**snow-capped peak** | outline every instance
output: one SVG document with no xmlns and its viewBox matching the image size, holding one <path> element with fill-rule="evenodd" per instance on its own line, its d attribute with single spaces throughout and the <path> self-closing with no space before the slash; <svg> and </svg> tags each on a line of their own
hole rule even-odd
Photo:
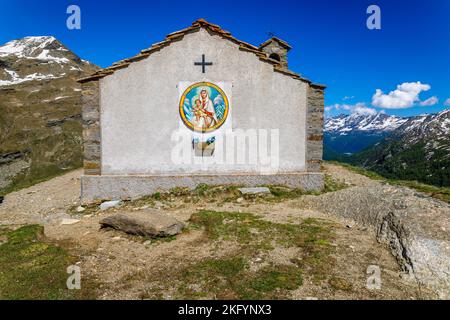
<svg viewBox="0 0 450 320">
<path fill-rule="evenodd" d="M 15 56 L 17 58 L 34 59 L 57 62 L 58 63 L 66 63 L 70 61 L 66 58 L 61 58 L 55 53 L 59 51 L 69 51 L 52 36 L 30 36 L 17 40 L 11 41 L 0 47 L 0 58 L 11 56 Z"/>
<path fill-rule="evenodd" d="M 8 42 L 0 47 L 0 87 L 20 84 L 35 81 L 50 80 L 65 77 L 72 74 L 81 72 L 92 67 L 69 50 L 53 36 L 29 36 L 24 38 Z"/>
<path fill-rule="evenodd" d="M 48 36 L 29 36 L 31 37 L 26 37 L 18 40 L 14 40 L 9 42 L 2 46 L 0 46 L 0 56 L 13 55 L 24 55 L 26 51 L 32 53 L 36 50 L 40 48 L 45 48 L 45 46 L 56 40 L 54 37 Z"/>
<path fill-rule="evenodd" d="M 407 121 L 407 119 L 394 116 L 390 116 L 383 113 L 369 114 L 362 114 L 354 113 L 350 115 L 341 115 L 331 118 L 326 119 L 324 128 L 325 132 L 338 133 L 345 136 L 349 131 L 381 132 L 389 132 L 394 130 Z"/>
</svg>

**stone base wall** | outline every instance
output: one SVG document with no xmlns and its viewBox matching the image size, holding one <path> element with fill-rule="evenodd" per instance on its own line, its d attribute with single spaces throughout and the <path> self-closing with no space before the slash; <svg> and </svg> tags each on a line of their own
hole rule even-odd
<svg viewBox="0 0 450 320">
<path fill-rule="evenodd" d="M 87 204 L 103 200 L 124 199 L 122 200 L 134 199 L 161 191 L 168 191 L 175 187 L 185 187 L 193 189 L 200 184 L 217 185 L 241 185 L 249 187 L 264 185 L 282 185 L 294 188 L 301 188 L 307 191 L 318 191 L 323 189 L 324 185 L 323 173 L 290 173 L 288 174 L 264 175 L 200 175 L 178 176 L 105 176 L 85 175 L 81 177 L 81 198 L 82 204 Z"/>
</svg>

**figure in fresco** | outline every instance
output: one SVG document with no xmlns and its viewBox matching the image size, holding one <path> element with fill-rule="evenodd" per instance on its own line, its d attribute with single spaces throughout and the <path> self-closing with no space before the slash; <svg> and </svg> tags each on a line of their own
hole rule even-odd
<svg viewBox="0 0 450 320">
<path fill-rule="evenodd" d="M 200 96 L 201 100 L 202 110 L 204 114 L 204 127 L 206 128 L 210 128 L 217 124 L 218 121 L 216 115 L 214 105 L 208 94 L 207 90 L 203 89 L 202 91 L 201 89 Z"/>
<path fill-rule="evenodd" d="M 195 104 L 193 108 L 194 119 L 193 120 L 194 126 L 197 128 L 202 128 L 204 125 L 204 118 L 203 120 L 204 114 L 201 100 L 199 99 L 195 99 Z"/>
</svg>

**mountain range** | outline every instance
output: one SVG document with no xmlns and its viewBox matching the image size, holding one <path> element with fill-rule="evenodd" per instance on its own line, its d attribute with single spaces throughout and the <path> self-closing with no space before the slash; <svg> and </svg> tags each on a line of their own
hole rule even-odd
<svg viewBox="0 0 450 320">
<path fill-rule="evenodd" d="M 369 169 L 389 178 L 415 180 L 440 186 L 450 186 L 450 110 L 444 110 L 439 113 L 406 118 L 391 116 L 381 113 L 370 115 L 353 114 L 349 115 L 342 115 L 332 118 L 326 119 L 324 131 L 324 159 L 335 160 L 346 162 Z"/>
<path fill-rule="evenodd" d="M 369 114 L 362 114 L 354 113 L 350 115 L 341 115 L 331 118 L 325 119 L 324 128 L 324 143 L 329 151 L 333 150 L 339 154 L 350 155 L 359 151 L 381 140 L 389 134 L 407 121 L 407 119 L 394 116 L 390 116 L 383 113 Z"/>
<path fill-rule="evenodd" d="M 51 35 L 14 40 L 0 46 L 0 194 L 22 185 L 26 185 L 59 173 L 81 166 L 82 161 L 81 144 L 81 89 L 76 79 L 95 72 L 99 67 L 81 59 Z"/>
</svg>

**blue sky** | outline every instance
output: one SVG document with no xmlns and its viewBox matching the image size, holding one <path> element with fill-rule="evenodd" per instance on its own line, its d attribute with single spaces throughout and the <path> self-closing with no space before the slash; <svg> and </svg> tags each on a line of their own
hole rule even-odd
<svg viewBox="0 0 450 320">
<path fill-rule="evenodd" d="M 131 0 L 125 1 L 43 0 L 39 1 L 13 0 L 2 0 L 0 15 L 0 43 L 31 35 L 53 35 L 81 57 L 103 67 L 109 66 L 113 62 L 134 55 L 140 50 L 163 39 L 165 35 L 190 25 L 195 19 L 202 18 L 220 25 L 239 39 L 258 45 L 267 39 L 269 31 L 290 43 L 293 48 L 289 55 L 289 68 L 310 79 L 327 85 L 326 98 L 328 116 L 340 113 L 383 111 L 389 114 L 406 116 L 440 111 L 445 108 L 445 101 L 450 98 L 450 0 L 392 0 L 388 1 L 370 0 L 260 1 L 247 0 L 207 1 L 153 1 Z M 66 25 L 66 8 L 72 4 L 80 5 L 82 15 L 81 30 L 67 30 Z M 374 3 L 381 8 L 381 30 L 370 30 L 366 28 L 366 8 Z M 382 91 L 373 99 L 377 89 Z M 397 89 L 397 85 L 406 84 Z"/>
</svg>

